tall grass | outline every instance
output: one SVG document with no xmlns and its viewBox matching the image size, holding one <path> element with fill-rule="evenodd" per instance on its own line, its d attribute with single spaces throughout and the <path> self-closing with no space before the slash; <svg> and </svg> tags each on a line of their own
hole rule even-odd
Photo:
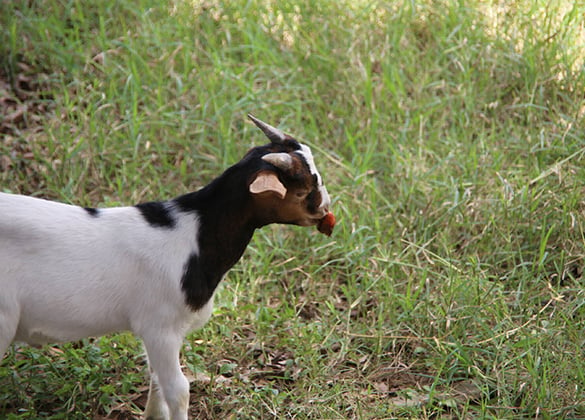
<svg viewBox="0 0 585 420">
<path fill-rule="evenodd" d="M 339 223 L 331 239 L 295 227 L 269 227 L 258 232 L 245 256 L 224 281 L 211 323 L 187 338 L 182 361 L 193 374 L 191 411 L 194 418 L 280 418 L 585 417 L 585 313 L 583 192 L 585 187 L 583 97 L 585 91 L 583 6 L 573 2 L 489 2 L 221 1 L 193 2 L 40 0 L 31 2 L 0 2 L 0 55 L 1 93 L 0 189 L 85 205 L 108 206 L 171 197 L 203 186 L 263 138 L 244 117 L 250 111 L 310 144 L 331 193 Z M 41 349 L 13 346 L 0 367 L 0 417 L 15 418 L 126 418 L 139 412 L 144 403 L 145 375 L 139 342 L 126 334 Z"/>
</svg>

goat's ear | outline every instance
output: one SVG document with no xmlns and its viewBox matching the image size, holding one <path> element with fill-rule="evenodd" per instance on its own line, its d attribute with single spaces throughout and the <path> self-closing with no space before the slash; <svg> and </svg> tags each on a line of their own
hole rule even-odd
<svg viewBox="0 0 585 420">
<path fill-rule="evenodd" d="M 257 173 L 255 178 L 249 187 L 249 191 L 253 194 L 258 194 L 268 192 L 275 193 L 280 199 L 284 199 L 287 191 L 286 187 L 282 184 L 278 178 L 275 173 L 267 171 L 261 171 Z"/>
</svg>

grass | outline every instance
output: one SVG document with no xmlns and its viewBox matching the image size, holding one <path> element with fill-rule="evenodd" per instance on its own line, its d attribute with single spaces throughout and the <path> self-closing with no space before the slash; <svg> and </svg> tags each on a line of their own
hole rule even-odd
<svg viewBox="0 0 585 420">
<path fill-rule="evenodd" d="M 242 260 L 225 278 L 211 323 L 186 339 L 182 363 L 193 376 L 191 410 L 193 418 L 585 418 L 585 327 L 584 232 L 585 142 L 583 94 L 585 90 L 583 6 L 579 2 L 559 1 L 469 2 L 241 1 L 191 2 L 38 0 L 0 4 L 0 189 L 83 205 L 110 206 L 171 197 L 199 188 L 264 139 L 244 117 L 250 111 L 311 145 L 332 197 L 339 224 L 331 239 L 298 227 L 269 227 L 258 232 Z M 135 418 L 143 407 L 147 382 L 141 346 L 131 335 L 123 334 L 38 349 L 13 345 L 0 366 L 0 418 Z"/>
</svg>

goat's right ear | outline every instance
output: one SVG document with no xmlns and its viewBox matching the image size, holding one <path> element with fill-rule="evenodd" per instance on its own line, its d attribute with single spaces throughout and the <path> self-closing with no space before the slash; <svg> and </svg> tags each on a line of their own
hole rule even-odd
<svg viewBox="0 0 585 420">
<path fill-rule="evenodd" d="M 268 171 L 261 171 L 257 173 L 255 178 L 252 182 L 249 187 L 249 191 L 253 194 L 259 194 L 267 192 L 274 193 L 281 199 L 285 198 L 287 190 L 286 188 L 280 181 L 275 173 Z"/>
</svg>

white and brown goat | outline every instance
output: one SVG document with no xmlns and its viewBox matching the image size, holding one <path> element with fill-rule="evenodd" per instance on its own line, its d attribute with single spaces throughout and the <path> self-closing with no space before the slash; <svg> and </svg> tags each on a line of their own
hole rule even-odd
<svg viewBox="0 0 585 420">
<path fill-rule="evenodd" d="M 131 331 L 143 340 L 151 373 L 149 394 L 145 414 L 146 419 L 186 420 L 188 416 L 189 384 L 180 367 L 179 354 L 186 332 L 204 326 L 211 314 L 215 290 L 225 273 L 238 261 L 252 237 L 254 230 L 268 224 L 279 223 L 316 227 L 328 234 L 332 228 L 329 197 L 314 163 L 310 149 L 278 129 L 249 116 L 271 141 L 268 145 L 252 148 L 244 158 L 202 189 L 167 201 L 142 203 L 135 206 L 97 209 L 79 207 L 25 196 L 0 193 L 0 358 L 13 340 L 34 344 L 69 341 L 121 331 Z"/>
</svg>

